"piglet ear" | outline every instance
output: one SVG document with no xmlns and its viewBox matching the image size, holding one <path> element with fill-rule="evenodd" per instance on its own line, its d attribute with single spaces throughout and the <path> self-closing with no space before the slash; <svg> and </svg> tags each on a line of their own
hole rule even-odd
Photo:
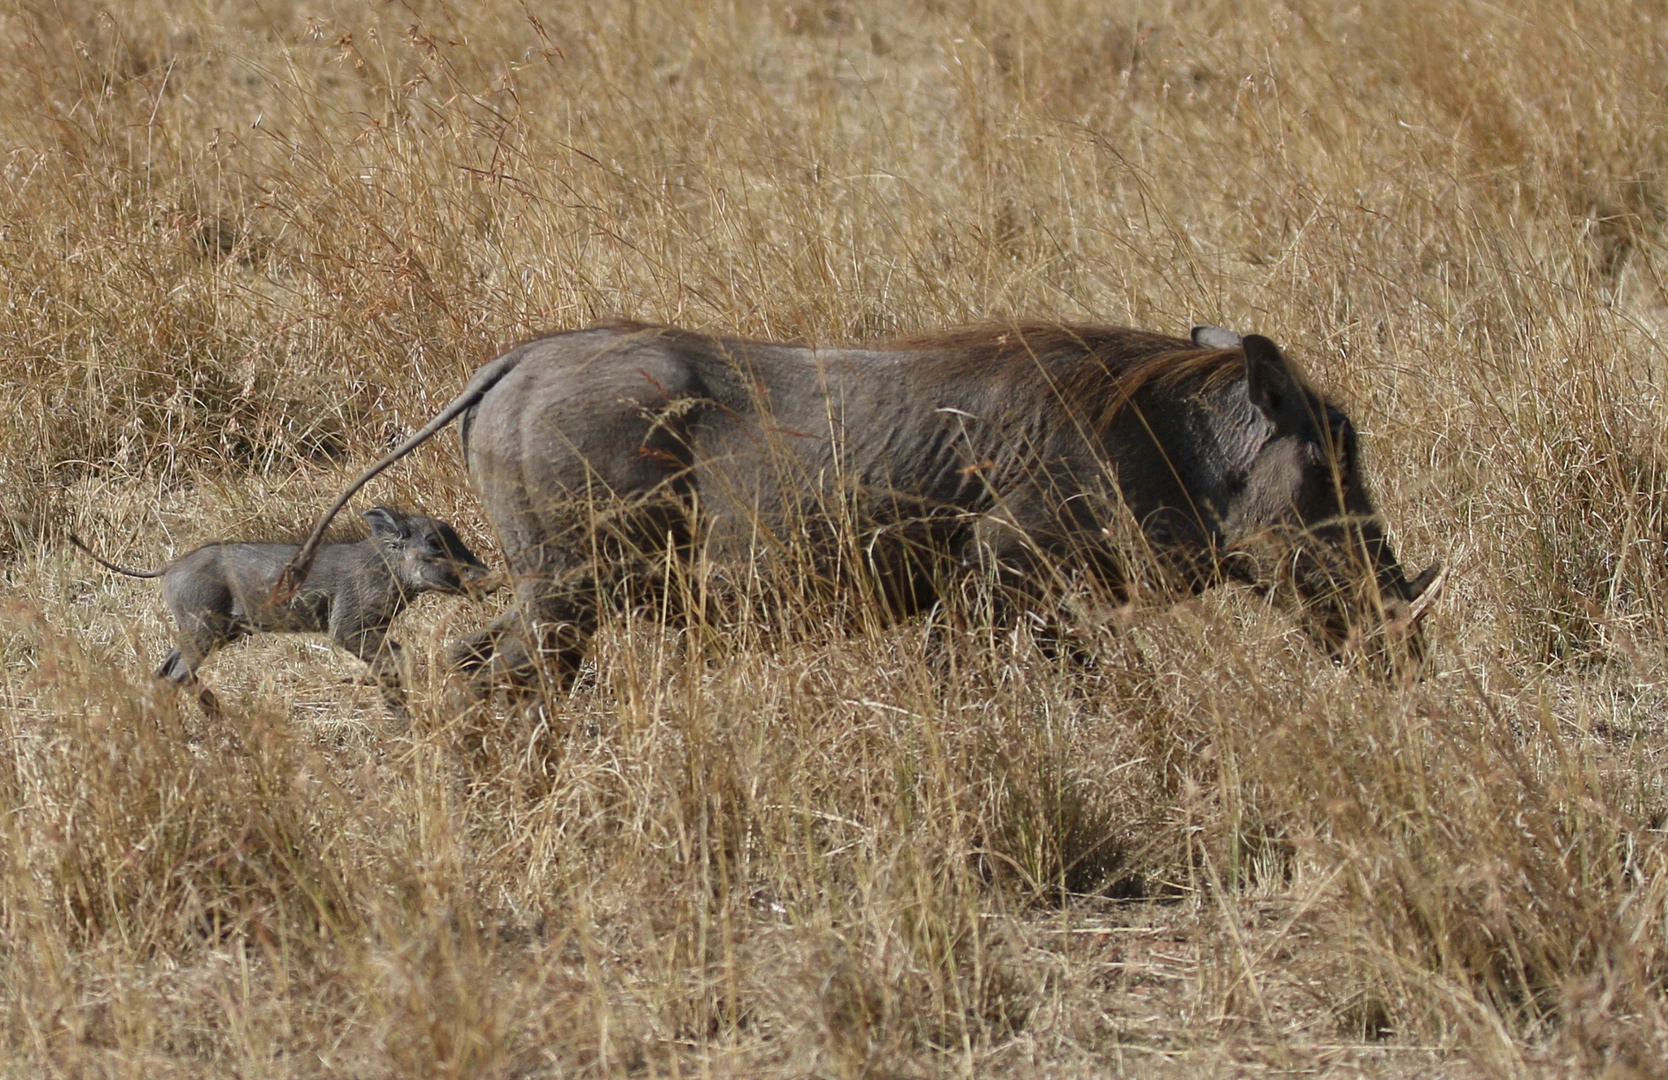
<svg viewBox="0 0 1668 1080">
<path fill-rule="evenodd" d="M 1301 392 L 1296 374 L 1277 346 L 1264 336 L 1254 334 L 1245 336 L 1242 343 L 1244 353 L 1248 396 L 1270 421 L 1277 421 L 1285 411 L 1301 400 Z"/>
<path fill-rule="evenodd" d="M 1191 330 L 1191 340 L 1196 347 L 1222 350 L 1238 348 L 1242 345 L 1242 337 L 1238 333 L 1221 327 L 1209 326 L 1197 326 Z"/>
<path fill-rule="evenodd" d="M 408 524 L 402 516 L 386 507 L 378 506 L 365 511 L 362 516 L 370 526 L 373 538 L 392 541 L 404 540 L 410 536 L 410 530 Z"/>
</svg>

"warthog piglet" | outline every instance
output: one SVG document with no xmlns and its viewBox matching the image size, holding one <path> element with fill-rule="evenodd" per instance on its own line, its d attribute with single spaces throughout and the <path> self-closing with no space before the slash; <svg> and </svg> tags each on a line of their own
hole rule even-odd
<svg viewBox="0 0 1668 1080">
<path fill-rule="evenodd" d="M 306 579 L 286 602 L 274 604 L 270 596 L 281 569 L 298 553 L 299 544 L 228 542 L 205 544 L 156 571 L 137 571 L 114 564 L 93 552 L 72 533 L 70 540 L 103 566 L 131 577 L 162 578 L 164 599 L 174 619 L 177 645 L 165 658 L 155 674 L 176 684 L 195 686 L 204 709 L 212 717 L 219 712 L 214 696 L 197 682 L 196 672 L 214 650 L 256 631 L 328 633 L 334 642 L 367 662 L 391 712 L 403 716 L 404 702 L 398 674 L 400 646 L 386 635 L 391 622 L 415 597 L 427 592 L 458 594 L 479 590 L 489 578 L 488 568 L 472 553 L 449 524 L 437 519 L 376 506 L 363 514 L 372 536 L 359 542 L 323 545 Z"/>
</svg>

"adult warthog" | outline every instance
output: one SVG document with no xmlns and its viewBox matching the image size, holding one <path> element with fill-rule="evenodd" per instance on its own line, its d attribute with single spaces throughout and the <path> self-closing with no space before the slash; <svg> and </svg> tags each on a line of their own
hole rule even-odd
<svg viewBox="0 0 1668 1080">
<path fill-rule="evenodd" d="M 609 596 L 652 594 L 674 564 L 698 557 L 717 567 L 789 566 L 839 588 L 868 587 L 898 615 L 923 610 L 977 581 L 999 619 L 1074 581 L 1094 580 L 1118 597 L 1155 582 L 1193 592 L 1231 578 L 1273 591 L 1297 608 L 1315 641 L 1335 657 L 1360 650 L 1403 669 L 1423 653 L 1418 623 L 1435 593 L 1436 565 L 1410 582 L 1397 562 L 1365 488 L 1355 432 L 1347 417 L 1306 385 L 1270 339 L 1201 327 L 1190 341 L 1131 329 L 1058 325 L 988 326 L 909 339 L 876 348 L 816 348 L 715 337 L 662 326 L 627 324 L 560 333 L 523 344 L 485 366 L 435 419 L 357 480 L 325 515 L 279 586 L 300 581 L 329 519 L 370 478 L 459 416 L 468 470 L 503 546 L 515 587 L 515 605 L 483 631 L 453 645 L 451 660 L 487 685 L 525 685 L 546 669 L 561 683 L 575 672 Z"/>
</svg>

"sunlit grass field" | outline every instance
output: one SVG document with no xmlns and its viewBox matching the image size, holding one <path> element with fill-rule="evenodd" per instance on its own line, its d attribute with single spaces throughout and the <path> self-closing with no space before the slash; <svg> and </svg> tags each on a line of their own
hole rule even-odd
<svg viewBox="0 0 1668 1080">
<path fill-rule="evenodd" d="M 1668 447 L 1668 173 L 1668 15 L 1657 2 L 908 0 L 133 3 L 3 2 L 0 36 L 0 1077 L 1112 1076 L 1656 1076 L 1668 1069 Z M 412 724 L 394 722 L 355 661 L 316 636 L 262 636 L 218 654 L 204 672 L 228 715 L 218 723 L 149 677 L 171 641 L 156 583 L 112 576 L 68 546 L 72 529 L 111 559 L 151 568 L 210 539 L 297 539 L 336 490 L 449 401 L 474 368 L 520 338 L 616 317 L 815 344 L 865 342 L 994 318 L 1104 322 L 1180 334 L 1201 322 L 1274 337 L 1362 429 L 1375 496 L 1410 573 L 1439 558 L 1452 568 L 1423 681 L 1387 686 L 1317 654 L 1292 616 L 1242 588 L 1150 603 L 1083 630 L 1088 663 L 1001 626 L 937 652 L 930 627 L 783 603 L 675 627 L 640 609 L 612 614 L 577 685 L 533 710 L 459 711 L 439 652 L 501 605 L 427 597 L 395 625 L 411 656 Z M 498 551 L 449 435 L 382 475 L 361 497 L 446 517 L 495 565 Z"/>
</svg>

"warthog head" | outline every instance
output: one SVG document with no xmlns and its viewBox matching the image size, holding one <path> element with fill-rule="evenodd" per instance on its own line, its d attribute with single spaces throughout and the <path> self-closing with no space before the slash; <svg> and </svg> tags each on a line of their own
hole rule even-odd
<svg viewBox="0 0 1668 1080">
<path fill-rule="evenodd" d="M 1228 565 L 1235 574 L 1297 602 L 1311 636 L 1335 659 L 1362 653 L 1382 667 L 1401 669 L 1417 664 L 1425 650 L 1419 622 L 1441 591 L 1445 576 L 1437 563 L 1409 581 L 1396 558 L 1366 487 L 1355 428 L 1345 415 L 1301 382 L 1272 340 L 1249 334 L 1240 344 L 1245 356 L 1246 395 L 1253 409 L 1252 453 L 1247 464 L 1225 476 L 1224 536 L 1229 540 Z M 1227 345 L 1222 339 L 1196 332 L 1195 341 L 1208 347 Z"/>
<path fill-rule="evenodd" d="M 400 588 L 410 596 L 428 592 L 459 594 L 489 591 L 491 572 L 472 552 L 447 522 L 427 516 L 398 514 L 382 507 L 374 507 L 363 514 Z"/>
</svg>

